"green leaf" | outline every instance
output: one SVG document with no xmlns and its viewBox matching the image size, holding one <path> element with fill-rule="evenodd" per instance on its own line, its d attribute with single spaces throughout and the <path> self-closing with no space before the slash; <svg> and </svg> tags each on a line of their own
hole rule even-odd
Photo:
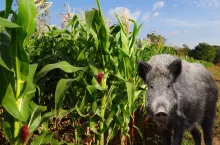
<svg viewBox="0 0 220 145">
<path fill-rule="evenodd" d="M 10 123 L 6 121 L 5 122 L 4 120 L 3 125 L 2 127 L 4 128 L 2 128 L 5 136 L 8 141 L 11 141 L 12 140 L 12 136 L 11 127 Z"/>
<path fill-rule="evenodd" d="M 132 34 L 132 38 L 129 45 L 129 49 L 130 51 L 129 56 L 133 55 L 131 54 L 135 55 L 135 53 L 133 53 L 135 48 L 134 47 L 136 40 L 138 34 L 140 29 L 143 24 L 143 23 L 138 27 L 137 28 L 137 24 L 134 20 L 130 19 L 129 19 L 132 23 L 133 21 L 134 26 Z"/>
<path fill-rule="evenodd" d="M 95 111 L 96 110 L 98 105 L 97 106 L 97 101 L 94 101 L 92 104 L 92 111 Z"/>
<path fill-rule="evenodd" d="M 0 32 L 1 32 L 6 29 L 4 27 L 0 25 Z"/>
<path fill-rule="evenodd" d="M 105 25 L 105 22 L 103 22 L 103 25 L 100 29 L 99 33 L 100 41 L 102 48 L 103 51 L 101 52 L 105 52 L 102 54 L 106 53 L 104 54 L 109 54 L 109 45 L 110 47 L 109 38 L 109 34 L 108 29 Z"/>
<path fill-rule="evenodd" d="M 85 68 L 81 67 L 75 67 L 70 64 L 69 63 L 65 61 L 62 61 L 57 63 L 51 64 L 49 64 L 45 66 L 39 71 L 35 77 L 35 82 L 46 75 L 48 72 L 54 69 L 60 69 L 67 73 L 73 73 L 81 70 L 85 70 Z"/>
<path fill-rule="evenodd" d="M 111 61 L 114 66 L 115 71 L 117 72 L 118 70 L 118 59 L 119 58 L 110 56 L 110 59 Z"/>
<path fill-rule="evenodd" d="M 73 79 L 72 79 L 61 79 L 58 83 L 56 88 L 55 95 L 55 108 L 56 116 L 58 116 L 58 113 L 61 108 L 62 108 L 63 102 L 63 101 L 68 90 L 73 80 L 74 81 Z"/>
<path fill-rule="evenodd" d="M 84 48 L 79 54 L 77 58 L 77 61 L 84 60 L 85 58 L 85 57 L 84 53 L 87 48 Z"/>
<path fill-rule="evenodd" d="M 110 126 L 108 130 L 108 136 L 106 140 L 107 140 L 106 143 L 107 145 L 111 139 L 116 135 L 120 127 L 115 123 L 114 123 L 113 127 Z"/>
<path fill-rule="evenodd" d="M 99 69 L 95 66 L 91 64 L 89 64 L 89 66 L 94 75 L 97 75 L 100 71 L 101 73 L 101 69 Z"/>
<path fill-rule="evenodd" d="M 30 70 L 28 78 L 26 82 L 25 83 L 25 89 L 20 98 L 19 99 L 20 104 L 19 105 L 19 109 L 22 115 L 25 119 L 27 121 L 30 115 L 29 109 L 29 105 L 30 101 L 34 96 L 36 91 L 36 88 L 34 84 L 33 83 L 33 79 L 37 68 L 37 64 L 33 64 L 29 66 L 29 70 Z"/>
<path fill-rule="evenodd" d="M 10 14 L 11 10 L 11 5 L 12 7 L 13 0 L 5 0 L 5 11 L 4 18 L 7 19 L 9 14 Z"/>
<path fill-rule="evenodd" d="M 117 19 L 119 22 L 121 28 L 124 34 L 127 35 L 127 33 L 124 26 L 122 22 L 118 16 L 119 15 L 115 14 Z"/>
<path fill-rule="evenodd" d="M 16 23 L 21 26 L 21 27 L 14 29 L 11 30 L 11 37 L 12 43 L 11 41 L 12 47 L 11 53 L 13 60 L 13 66 L 16 73 L 15 72 L 16 82 L 16 96 L 15 94 L 16 100 L 20 95 L 21 91 L 23 88 L 22 87 L 28 76 L 29 70 L 29 63 L 27 55 L 24 49 L 24 48 L 27 44 L 27 41 L 30 36 L 34 31 L 36 26 L 37 13 L 36 6 L 34 2 L 34 0 L 20 0 L 19 3 L 18 9 L 18 13 L 16 19 Z"/>
<path fill-rule="evenodd" d="M 128 99 L 129 110 L 131 114 L 132 110 L 131 111 L 132 108 L 132 104 L 134 103 L 135 91 L 135 87 L 134 83 L 128 82 L 126 82 L 126 86 Z"/>
<path fill-rule="evenodd" d="M 42 117 L 41 123 L 48 121 L 49 118 L 55 116 L 55 110 L 52 111 L 47 113 L 45 113 Z"/>
<path fill-rule="evenodd" d="M 93 77 L 92 81 L 92 85 L 98 90 L 102 90 L 101 91 L 108 89 L 107 88 L 103 88 L 97 81 L 96 78 Z"/>
<path fill-rule="evenodd" d="M 55 132 L 51 133 L 47 133 L 47 134 L 42 142 L 42 144 L 48 145 L 46 144 L 51 144 L 54 136 Z"/>
<path fill-rule="evenodd" d="M 75 106 L 75 108 L 77 112 L 81 117 L 85 117 L 90 116 L 88 114 L 86 115 L 83 114 L 77 106 Z"/>
<path fill-rule="evenodd" d="M 41 122 L 42 116 L 41 118 L 41 113 L 45 111 L 46 109 L 46 107 L 44 106 L 40 106 L 36 104 L 33 102 L 31 102 L 30 105 L 31 109 L 30 107 L 31 111 L 30 109 L 31 112 L 31 116 L 28 124 L 29 132 L 32 133 L 38 128 Z"/>
<path fill-rule="evenodd" d="M 95 12 L 96 11 L 92 10 L 90 11 L 85 11 L 85 14 L 86 26 L 88 33 L 89 31 L 92 27 L 93 20 Z"/>
<path fill-rule="evenodd" d="M 0 25 L 8 28 L 14 28 L 21 27 L 15 23 L 11 22 L 8 20 L 1 17 L 0 18 Z"/>
<path fill-rule="evenodd" d="M 145 143 L 144 137 L 141 131 L 138 127 L 134 125 L 134 127 L 138 132 L 141 138 L 142 142 L 143 145 L 145 144 Z"/>
<path fill-rule="evenodd" d="M 74 109 L 76 108 L 72 108 L 68 110 L 66 110 L 60 109 L 57 117 L 58 118 L 62 119 L 63 117 L 76 110 Z"/>
<path fill-rule="evenodd" d="M 12 78 L 13 80 L 14 73 L 6 69 L 0 65 L 0 81 L 2 85 L 1 84 L 0 90 L 0 104 L 2 104 L 2 99 L 4 98 L 8 87 L 11 82 Z"/>
<path fill-rule="evenodd" d="M 87 89 L 90 94 L 91 95 L 92 95 L 97 91 L 95 87 L 96 86 L 91 85 L 87 85 L 86 89 Z"/>
<path fill-rule="evenodd" d="M 127 75 L 126 78 L 127 76 L 126 80 L 131 79 L 129 78 L 133 77 L 133 69 L 132 68 L 133 66 L 130 58 L 126 57 L 124 59 L 124 66 L 126 67 L 126 71 Z"/>
<path fill-rule="evenodd" d="M 20 42 L 22 42 L 24 41 L 23 47 L 25 47 L 27 43 L 27 39 L 31 36 L 34 31 L 36 27 L 37 21 L 37 9 L 34 0 L 20 0 L 19 3 L 17 19 L 17 24 L 18 24 L 27 32 L 23 32 L 23 30 L 21 29 L 17 29 L 19 30 L 19 34 L 18 32 Z"/>
<path fill-rule="evenodd" d="M 51 36 L 56 37 L 59 35 L 63 34 L 64 33 L 68 31 L 66 30 L 54 30 L 51 32 Z"/>
<path fill-rule="evenodd" d="M 118 108 L 117 107 L 113 107 L 107 119 L 106 120 L 106 124 L 108 128 L 110 124 L 113 120 L 113 118 L 116 114 L 118 110 Z"/>
<path fill-rule="evenodd" d="M 120 54 L 124 57 L 129 57 L 129 54 L 125 52 L 126 51 L 120 48 L 119 49 Z"/>
<path fill-rule="evenodd" d="M 25 121 L 25 120 L 19 111 L 19 110 L 17 106 L 17 102 L 16 102 L 14 93 L 12 88 L 11 84 L 12 83 L 8 84 L 5 95 L 2 101 L 2 104 L 3 106 L 6 110 L 8 112 L 14 117 L 18 119 L 18 120 Z"/>
<path fill-rule="evenodd" d="M 52 139 L 51 144 L 54 145 L 60 145 L 60 144 L 59 144 L 57 139 Z M 72 144 L 70 143 L 69 143 L 70 145 Z M 62 143 L 61 145 L 64 145 Z M 73 145 L 74 145 L 74 144 L 73 143 Z"/>
<path fill-rule="evenodd" d="M 44 140 L 45 136 L 46 138 L 47 133 L 45 131 L 44 133 L 35 138 L 31 143 L 31 145 L 41 145 Z"/>
<path fill-rule="evenodd" d="M 43 129 L 43 131 L 48 131 L 48 121 L 50 118 L 55 116 L 55 110 L 51 110 L 53 111 L 46 113 L 42 116 L 41 123 L 40 123 Z"/>
<path fill-rule="evenodd" d="M 135 93 L 134 101 L 137 99 L 143 90 L 136 90 Z M 145 90 L 144 89 L 144 91 L 145 91 Z"/>
<path fill-rule="evenodd" d="M 10 37 L 6 31 L 2 31 L 1 33 L 0 31 L 0 65 L 1 65 L 7 69 L 10 70 L 12 69 L 12 58 L 10 54 L 11 41 Z"/>
<path fill-rule="evenodd" d="M 129 51 L 128 42 L 128 38 L 122 30 L 121 32 L 121 37 L 122 49 L 124 53 L 128 56 L 129 56 Z"/>
<path fill-rule="evenodd" d="M 68 21 L 68 22 L 65 28 L 63 29 L 65 30 L 71 25 L 75 25 L 75 23 L 76 23 L 78 19 L 78 15 L 74 15 L 72 19 Z"/>
<path fill-rule="evenodd" d="M 1 10 L 3 11 L 0 11 L 0 17 L 3 17 L 4 19 L 5 10 Z"/>
<path fill-rule="evenodd" d="M 11 42 L 12 46 L 11 50 L 11 54 L 13 62 L 13 69 L 15 70 L 16 84 L 16 98 L 18 98 L 20 94 L 21 89 L 22 91 L 22 86 L 23 84 L 26 80 L 28 76 L 29 70 L 29 64 L 27 55 L 24 50 L 23 44 L 23 40 L 20 39 L 22 38 L 18 36 L 21 35 L 25 32 L 19 32 L 19 31 L 15 29 L 12 29 L 11 32 Z M 21 27 L 20 29 L 22 29 Z"/>
<path fill-rule="evenodd" d="M 90 123 L 90 127 L 89 125 L 90 129 L 91 130 L 95 133 L 99 135 L 101 133 L 99 132 L 98 131 L 96 127 L 97 125 L 97 121 L 91 120 Z"/>
<path fill-rule="evenodd" d="M 86 97 L 88 96 L 84 95 L 80 105 L 79 110 L 80 112 L 84 112 L 84 111 L 86 108 L 86 101 L 87 103 Z"/>
<path fill-rule="evenodd" d="M 116 72 L 118 73 L 113 75 L 115 76 L 119 79 L 123 81 L 125 81 L 125 80 L 120 73 L 121 72 Z"/>
</svg>

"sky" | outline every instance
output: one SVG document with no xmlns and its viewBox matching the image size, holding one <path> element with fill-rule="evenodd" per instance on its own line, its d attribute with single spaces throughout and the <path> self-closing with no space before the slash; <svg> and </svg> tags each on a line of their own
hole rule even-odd
<svg viewBox="0 0 220 145">
<path fill-rule="evenodd" d="M 144 23 L 139 34 L 139 38 L 144 38 L 149 33 L 154 31 L 158 34 L 164 36 L 167 40 L 167 45 L 177 46 L 180 47 L 184 44 L 189 45 L 192 49 L 201 42 L 205 42 L 214 45 L 220 45 L 220 0 L 100 0 L 101 6 L 104 14 L 106 18 L 112 21 L 112 23 L 117 23 L 114 13 L 121 14 L 124 9 L 129 15 L 129 17 L 135 20 L 140 24 L 144 21 Z M 51 24 L 61 25 L 60 13 L 64 13 L 65 11 L 63 4 L 69 4 L 73 12 L 77 9 L 86 10 L 96 7 L 96 3 L 95 0 L 47 0 L 53 3 L 50 9 L 51 20 Z M 4 1 L 0 1 L 0 9 L 4 9 Z"/>
</svg>

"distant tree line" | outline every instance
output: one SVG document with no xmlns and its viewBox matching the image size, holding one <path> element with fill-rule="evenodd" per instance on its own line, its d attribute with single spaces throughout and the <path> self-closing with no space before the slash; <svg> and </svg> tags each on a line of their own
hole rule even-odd
<svg viewBox="0 0 220 145">
<path fill-rule="evenodd" d="M 207 43 L 199 43 L 194 49 L 190 49 L 185 43 L 183 46 L 183 48 L 175 49 L 177 50 L 177 54 L 179 55 L 183 55 L 193 57 L 194 59 L 201 60 L 213 63 L 219 65 L 220 65 L 220 46 L 215 45 L 213 46 Z"/>
<path fill-rule="evenodd" d="M 166 38 L 154 32 L 147 34 L 147 38 L 145 38 L 141 41 L 136 41 L 138 42 L 138 46 L 140 46 L 144 43 L 142 42 L 148 42 L 149 45 L 158 47 L 162 47 L 166 49 L 169 47 L 169 49 L 176 53 L 177 55 L 182 56 L 188 56 L 198 60 L 208 61 L 207 62 L 213 63 L 220 66 L 220 46 L 214 45 L 213 46 L 207 43 L 199 43 L 194 49 L 190 49 L 188 45 L 186 44 L 182 44 L 184 45 L 180 48 L 173 47 L 171 46 L 167 46 L 165 45 L 166 41 Z"/>
</svg>

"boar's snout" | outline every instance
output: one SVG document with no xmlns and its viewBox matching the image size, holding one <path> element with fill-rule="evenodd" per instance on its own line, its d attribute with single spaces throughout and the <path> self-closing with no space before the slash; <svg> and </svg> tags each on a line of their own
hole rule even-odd
<svg viewBox="0 0 220 145">
<path fill-rule="evenodd" d="M 156 122 L 163 124 L 167 124 L 168 118 L 168 114 L 163 107 L 159 107 L 157 110 L 157 111 L 154 116 Z"/>
<path fill-rule="evenodd" d="M 169 115 L 165 112 L 159 112 L 155 114 L 155 117 L 167 117 Z"/>
<path fill-rule="evenodd" d="M 166 112 L 159 112 L 155 114 L 155 119 L 159 121 L 162 121 L 167 119 L 168 115 Z"/>
</svg>

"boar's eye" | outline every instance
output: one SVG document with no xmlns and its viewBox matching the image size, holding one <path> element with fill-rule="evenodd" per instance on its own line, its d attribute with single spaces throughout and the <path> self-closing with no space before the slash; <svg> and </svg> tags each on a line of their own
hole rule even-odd
<svg viewBox="0 0 220 145">
<path fill-rule="evenodd" d="M 168 85 L 167 88 L 170 88 L 170 85 Z"/>
<path fill-rule="evenodd" d="M 153 89 L 153 87 L 154 86 L 150 85 L 150 88 Z"/>
</svg>

